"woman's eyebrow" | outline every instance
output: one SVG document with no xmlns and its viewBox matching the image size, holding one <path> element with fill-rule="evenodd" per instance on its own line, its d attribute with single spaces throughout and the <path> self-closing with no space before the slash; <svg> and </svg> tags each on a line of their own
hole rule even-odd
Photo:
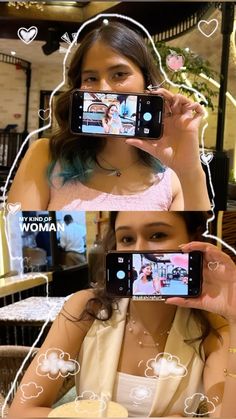
<svg viewBox="0 0 236 419">
<path fill-rule="evenodd" d="M 115 228 L 115 232 L 117 232 L 121 230 L 129 230 L 133 229 L 129 226 L 119 226 L 116 230 Z"/>
<path fill-rule="evenodd" d="M 131 68 L 126 64 L 121 63 L 119 64 L 113 65 L 108 67 L 107 69 L 108 71 L 112 71 L 122 69 L 127 69 L 127 70 Z M 81 71 L 82 74 L 91 73 L 97 73 L 100 71 L 93 69 L 86 69 Z"/>
<path fill-rule="evenodd" d="M 108 67 L 108 70 L 118 70 L 122 68 L 123 69 L 130 69 L 129 65 L 122 63 L 118 63 L 120 64 L 113 65 Z"/>
<path fill-rule="evenodd" d="M 87 73 L 96 73 L 99 71 L 92 69 L 85 69 L 87 70 L 82 70 L 81 72 L 82 74 Z"/>
<path fill-rule="evenodd" d="M 163 226 L 168 227 L 172 227 L 172 225 L 166 222 L 152 222 L 154 223 L 150 223 L 143 226 L 146 227 L 158 227 Z"/>
<path fill-rule="evenodd" d="M 143 225 L 143 228 L 158 227 L 164 226 L 165 227 L 172 227 L 171 225 L 165 222 L 152 222 L 154 223 L 150 223 Z M 120 226 L 115 229 L 115 232 L 117 232 L 121 230 L 131 230 L 132 228 L 131 226 L 127 226 L 123 225 L 125 226 Z"/>
</svg>

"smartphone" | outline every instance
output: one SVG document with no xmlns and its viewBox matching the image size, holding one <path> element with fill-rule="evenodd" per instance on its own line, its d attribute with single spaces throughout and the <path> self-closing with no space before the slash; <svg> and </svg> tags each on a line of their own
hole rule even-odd
<svg viewBox="0 0 236 419">
<path fill-rule="evenodd" d="M 111 251 L 106 254 L 105 266 L 106 272 L 106 288 L 108 293 L 114 295 L 122 297 L 131 297 L 134 299 L 164 299 L 175 296 L 188 298 L 193 297 L 197 297 L 201 294 L 202 280 L 202 252 L 198 251 L 194 251 L 189 253 L 184 253 L 178 250 L 176 251 L 157 250 L 145 252 L 128 252 Z"/>
<path fill-rule="evenodd" d="M 161 96 L 130 93 L 100 92 L 76 90 L 71 93 L 70 110 L 70 129 L 73 134 L 81 134 L 101 136 L 107 135 L 132 138 L 155 139 L 161 138 L 163 130 L 163 114 L 164 100 Z"/>
</svg>

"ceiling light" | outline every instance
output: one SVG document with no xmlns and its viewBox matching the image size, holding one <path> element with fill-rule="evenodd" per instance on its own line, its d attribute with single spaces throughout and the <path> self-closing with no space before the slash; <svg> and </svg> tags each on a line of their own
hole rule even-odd
<svg viewBox="0 0 236 419">
<path fill-rule="evenodd" d="M 43 6 L 47 3 L 43 1 L 42 2 L 34 1 L 8 1 L 8 6 L 10 7 L 14 7 L 18 10 L 22 7 L 26 9 L 30 9 L 32 7 L 36 7 L 38 10 L 43 11 L 44 11 L 44 7 Z"/>
</svg>

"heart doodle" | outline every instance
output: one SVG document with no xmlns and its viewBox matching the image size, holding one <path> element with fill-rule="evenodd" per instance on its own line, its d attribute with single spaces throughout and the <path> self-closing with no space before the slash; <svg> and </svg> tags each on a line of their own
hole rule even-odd
<svg viewBox="0 0 236 419">
<path fill-rule="evenodd" d="M 43 120 L 43 121 L 47 121 L 45 120 L 49 119 L 50 115 L 50 110 L 48 107 L 47 109 L 43 110 L 45 109 L 40 109 L 38 112 L 38 114 L 39 118 Z"/>
<path fill-rule="evenodd" d="M 214 261 L 216 262 L 209 262 L 208 265 L 209 270 L 214 271 L 218 269 L 219 265 L 220 265 L 218 261 Z"/>
<path fill-rule="evenodd" d="M 217 29 L 219 24 L 217 19 L 212 19 L 208 21 L 204 20 L 202 20 L 198 22 L 198 28 L 199 30 L 204 36 L 209 37 L 213 35 Z"/>
<path fill-rule="evenodd" d="M 7 209 L 9 213 L 14 215 L 15 214 L 21 210 L 21 203 L 18 202 L 13 204 L 11 203 L 7 204 Z"/>
<path fill-rule="evenodd" d="M 207 153 L 201 153 L 200 158 L 203 164 L 207 165 L 212 161 L 213 157 L 213 153 L 211 152 Z"/>
<path fill-rule="evenodd" d="M 34 40 L 37 35 L 38 31 L 38 28 L 34 26 L 32 26 L 28 29 L 23 27 L 19 28 L 19 29 L 17 33 L 18 37 L 26 44 L 28 45 L 29 44 Z"/>
</svg>

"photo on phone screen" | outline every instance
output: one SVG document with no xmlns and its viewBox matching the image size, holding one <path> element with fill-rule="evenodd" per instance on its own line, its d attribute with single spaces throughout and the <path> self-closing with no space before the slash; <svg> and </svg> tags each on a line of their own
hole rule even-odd
<svg viewBox="0 0 236 419">
<path fill-rule="evenodd" d="M 162 134 L 163 102 L 163 98 L 157 95 L 138 95 L 131 93 L 95 92 L 90 91 L 88 92 L 77 90 L 72 93 L 70 113 L 70 118 L 71 130 L 73 133 L 90 135 L 102 135 L 147 138 L 160 138 Z"/>
<path fill-rule="evenodd" d="M 200 295 L 201 289 L 201 284 L 202 256 L 201 252 L 182 253 L 178 251 L 174 252 L 158 252 L 153 253 L 123 252 L 109 252 L 106 257 L 106 277 L 107 291 L 116 295 L 131 296 L 135 298 L 147 296 L 159 296 L 165 298 L 173 296 L 194 297 Z"/>
</svg>

